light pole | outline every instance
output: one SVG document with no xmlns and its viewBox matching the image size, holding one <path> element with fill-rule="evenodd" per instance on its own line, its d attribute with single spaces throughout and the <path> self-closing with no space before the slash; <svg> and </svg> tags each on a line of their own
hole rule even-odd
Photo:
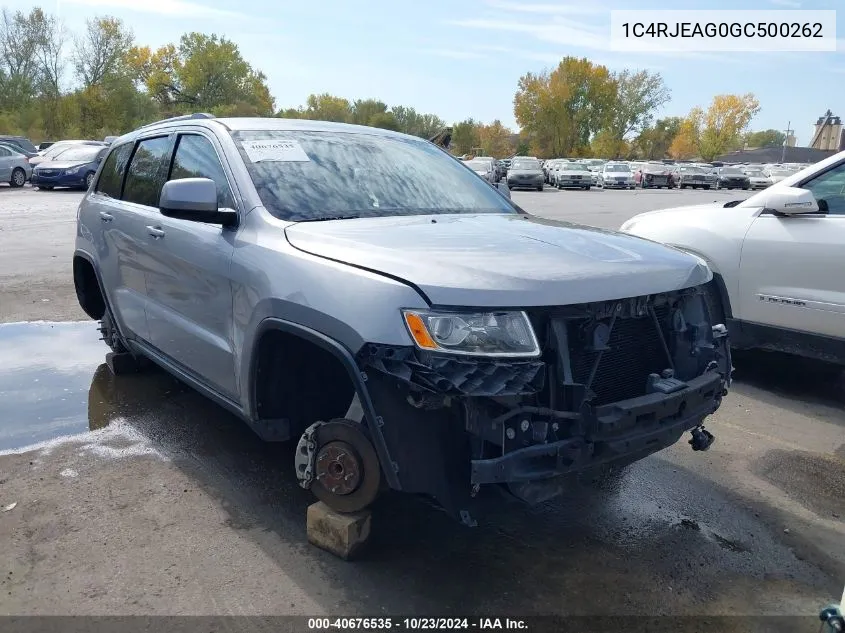
<svg viewBox="0 0 845 633">
<path fill-rule="evenodd" d="M 791 126 L 791 120 L 788 124 L 786 131 L 786 135 L 783 144 L 782 151 L 781 164 L 783 164 L 785 160 L 786 149 L 789 139 L 790 134 L 795 130 L 790 130 Z"/>
</svg>

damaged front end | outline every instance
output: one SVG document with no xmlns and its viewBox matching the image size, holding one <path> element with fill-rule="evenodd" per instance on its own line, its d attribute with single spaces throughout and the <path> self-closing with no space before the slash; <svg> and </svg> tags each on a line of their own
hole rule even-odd
<svg viewBox="0 0 845 633">
<path fill-rule="evenodd" d="M 455 355 L 412 348 L 366 344 L 357 356 L 390 458 L 387 464 L 382 454 L 382 468 L 393 468 L 402 490 L 431 495 L 449 512 L 472 524 L 468 503 L 483 484 L 504 484 L 515 496 L 534 504 L 561 494 L 573 476 L 630 463 L 677 442 L 685 431 L 692 431 L 692 449 L 705 451 L 714 438 L 701 426 L 704 418 L 718 409 L 731 381 L 731 360 L 725 325 L 711 323 L 701 287 L 654 295 L 585 304 L 533 309 L 527 312 L 541 351 L 540 357 L 526 359 Z"/>
</svg>

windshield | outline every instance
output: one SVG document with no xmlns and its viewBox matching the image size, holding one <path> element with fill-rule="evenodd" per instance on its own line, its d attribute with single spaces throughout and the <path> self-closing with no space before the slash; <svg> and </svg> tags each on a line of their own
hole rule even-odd
<svg viewBox="0 0 845 633">
<path fill-rule="evenodd" d="M 400 136 L 339 132 L 275 131 L 237 131 L 232 134 L 263 204 L 275 217 L 292 221 L 310 221 L 339 217 L 382 216 L 459 213 L 518 213 L 508 200 L 441 149 L 423 140 Z"/>
<path fill-rule="evenodd" d="M 72 148 L 74 144 L 66 143 L 59 143 L 53 145 L 49 148 L 43 152 L 43 156 L 48 157 L 56 156 L 57 155 Z"/>
<path fill-rule="evenodd" d="M 589 167 L 582 163 L 572 163 L 563 166 L 563 169 L 570 171 L 589 171 Z"/>
<path fill-rule="evenodd" d="M 629 165 L 625 164 L 608 164 L 603 168 L 608 172 L 625 172 L 630 171 Z"/>
<path fill-rule="evenodd" d="M 762 171 L 758 170 L 746 170 L 745 174 L 751 177 L 764 177 L 764 175 Z"/>
<path fill-rule="evenodd" d="M 769 173 L 774 176 L 778 176 L 785 177 L 793 174 L 794 172 L 790 170 L 776 169 L 778 170 L 770 170 Z"/>
<path fill-rule="evenodd" d="M 682 167 L 679 171 L 685 174 L 703 174 L 706 172 L 702 168 L 694 167 Z"/>
<path fill-rule="evenodd" d="M 94 161 L 97 155 L 103 148 L 96 146 L 83 146 L 81 147 L 71 147 L 59 153 L 58 157 L 63 161 Z"/>
<path fill-rule="evenodd" d="M 740 176 L 744 175 L 742 171 L 736 168 L 723 168 L 721 171 L 722 174 L 729 175 L 736 175 Z"/>
<path fill-rule="evenodd" d="M 522 159 L 514 159 L 510 167 L 514 170 L 540 170 L 541 168 L 540 162 L 538 160 Z"/>
</svg>

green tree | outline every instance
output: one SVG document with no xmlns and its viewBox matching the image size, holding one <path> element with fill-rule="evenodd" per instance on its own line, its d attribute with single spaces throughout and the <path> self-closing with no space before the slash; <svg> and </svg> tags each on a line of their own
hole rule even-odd
<svg viewBox="0 0 845 633">
<path fill-rule="evenodd" d="M 399 123 L 391 112 L 377 112 L 371 116 L 367 123 L 368 126 L 398 131 L 400 131 Z"/>
<path fill-rule="evenodd" d="M 362 125 L 371 125 L 371 121 L 378 115 L 384 115 L 387 111 L 388 107 L 385 103 L 375 99 L 359 99 L 352 102 L 349 122 Z M 380 121 L 387 121 L 387 118 L 381 118 Z"/>
<path fill-rule="evenodd" d="M 480 146 L 479 123 L 470 118 L 455 124 L 453 127 L 451 141 L 451 150 L 454 154 L 459 155 L 467 154 L 471 152 L 472 148 Z"/>
<path fill-rule="evenodd" d="M 413 107 L 399 106 L 394 106 L 390 110 L 396 119 L 399 125 L 399 130 L 404 133 L 413 135 L 428 139 L 432 137 L 438 132 L 446 126 L 446 122 L 435 114 L 424 114 L 418 113 Z"/>
<path fill-rule="evenodd" d="M 656 121 L 653 126 L 644 129 L 638 136 L 633 144 L 634 150 L 639 157 L 654 160 L 665 158 L 674 139 L 678 135 L 683 119 L 682 117 L 667 117 Z"/>
<path fill-rule="evenodd" d="M 335 96 L 328 93 L 309 95 L 306 102 L 305 113 L 305 118 L 316 120 L 339 122 L 349 122 L 352 116 L 351 105 L 347 99 Z"/>
<path fill-rule="evenodd" d="M 621 141 L 634 132 L 641 132 L 651 124 L 654 112 L 670 100 L 670 93 L 659 73 L 653 73 L 646 70 L 633 72 L 626 69 L 614 75 L 613 79 L 616 83 L 617 89 L 616 101 L 612 109 L 611 122 L 607 129 L 610 133 L 608 140 L 615 139 L 621 148 Z"/>
<path fill-rule="evenodd" d="M 781 147 L 786 140 L 786 136 L 783 132 L 773 129 L 764 130 L 748 133 L 745 137 L 745 144 L 751 148 L 762 148 Z"/>
</svg>

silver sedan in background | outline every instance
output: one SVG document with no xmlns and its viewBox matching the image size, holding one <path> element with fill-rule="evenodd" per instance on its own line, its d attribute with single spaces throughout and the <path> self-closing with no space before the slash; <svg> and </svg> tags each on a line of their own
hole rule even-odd
<svg viewBox="0 0 845 633">
<path fill-rule="evenodd" d="M 0 144 L 0 182 L 8 182 L 11 187 L 22 187 L 31 176 L 32 170 L 27 157 L 19 152 L 14 151 L 9 145 Z"/>
</svg>

